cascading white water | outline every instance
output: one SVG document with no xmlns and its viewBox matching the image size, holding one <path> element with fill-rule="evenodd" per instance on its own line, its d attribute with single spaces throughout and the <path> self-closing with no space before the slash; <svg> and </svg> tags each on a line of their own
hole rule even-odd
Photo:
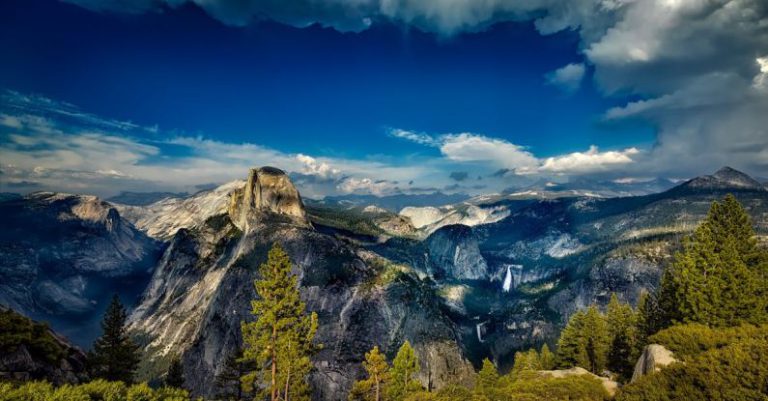
<svg viewBox="0 0 768 401">
<path fill-rule="evenodd" d="M 511 266 L 507 266 L 506 274 L 503 283 L 503 290 L 504 292 L 508 292 L 511 290 L 512 282 Z"/>
</svg>

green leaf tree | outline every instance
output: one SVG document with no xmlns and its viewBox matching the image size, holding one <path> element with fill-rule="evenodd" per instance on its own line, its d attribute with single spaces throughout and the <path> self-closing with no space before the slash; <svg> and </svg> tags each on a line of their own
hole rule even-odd
<svg viewBox="0 0 768 401">
<path fill-rule="evenodd" d="M 487 358 L 484 358 L 481 369 L 478 373 L 476 379 L 473 393 L 474 399 L 492 399 L 494 393 L 499 386 L 499 374 L 494 364 Z"/>
<path fill-rule="evenodd" d="M 558 365 L 565 368 L 579 366 L 599 375 L 606 366 L 610 344 L 610 334 L 605 319 L 596 306 L 592 305 L 584 311 L 578 311 L 573 315 L 564 329 L 558 342 Z"/>
<path fill-rule="evenodd" d="M 619 301 L 617 295 L 613 293 L 607 306 L 605 315 L 610 339 L 610 346 L 607 365 L 608 369 L 621 375 L 626 378 L 631 376 L 638 356 L 637 351 L 637 343 L 638 339 L 637 330 L 637 320 L 635 312 L 630 305 Z"/>
<path fill-rule="evenodd" d="M 600 312 L 597 307 L 593 305 L 588 308 L 585 316 L 584 331 L 582 335 L 588 360 L 587 366 L 585 368 L 596 374 L 600 374 L 606 368 L 608 353 L 610 346 L 610 335 L 605 318 Z"/>
<path fill-rule="evenodd" d="M 126 311 L 116 293 L 106 311 L 101 326 L 104 334 L 95 341 L 92 351 L 89 355 L 89 369 L 93 377 L 113 381 L 122 381 L 126 383 L 133 383 L 134 375 L 139 363 L 139 348 L 128 335 L 125 327 L 126 321 Z"/>
<path fill-rule="evenodd" d="M 312 368 L 310 357 L 317 347 L 313 342 L 317 329 L 317 317 L 316 313 L 306 314 L 305 305 L 301 300 L 296 276 L 291 273 L 291 263 L 289 257 L 279 245 L 275 244 L 268 253 L 268 260 L 259 267 L 260 278 L 254 284 L 259 298 L 252 301 L 252 313 L 256 318 L 255 322 L 242 322 L 242 332 L 245 345 L 243 360 L 256 364 L 257 370 L 244 375 L 243 380 L 244 385 L 252 388 L 261 387 L 271 401 L 297 401 L 309 399 L 309 389 L 306 379 Z"/>
<path fill-rule="evenodd" d="M 393 361 L 389 376 L 390 380 L 386 387 L 386 395 L 388 400 L 402 400 L 410 394 L 420 391 L 422 388 L 420 382 L 415 378 L 420 371 L 419 362 L 414 350 L 408 341 L 404 341 Z"/>
<path fill-rule="evenodd" d="M 512 371 L 512 375 L 516 378 L 520 377 L 520 373 L 541 370 L 542 370 L 542 365 L 539 353 L 534 349 L 530 349 L 525 352 L 516 352 L 515 354 L 514 363 Z"/>
<path fill-rule="evenodd" d="M 382 401 L 384 398 L 384 390 L 390 379 L 390 369 L 385 356 L 379 350 L 378 346 L 374 346 L 373 349 L 365 354 L 365 359 L 362 365 L 367 374 L 367 378 L 354 383 L 349 395 L 349 401 Z"/>
<path fill-rule="evenodd" d="M 561 332 L 557 348 L 557 365 L 562 368 L 568 368 L 576 366 L 586 367 L 588 363 L 588 359 L 584 342 L 584 338 L 586 313 L 584 310 L 579 310 L 573 314 Z"/>
<path fill-rule="evenodd" d="M 683 250 L 676 254 L 674 263 L 668 268 L 663 277 L 659 298 L 659 305 L 665 317 L 664 326 L 668 326 L 676 322 L 699 323 L 715 327 L 733 326 L 742 323 L 759 324 L 768 321 L 768 273 L 766 252 L 757 246 L 757 240 L 748 215 L 734 196 L 728 194 L 722 202 L 714 202 L 706 218 L 689 238 L 685 240 Z"/>
<path fill-rule="evenodd" d="M 556 361 L 554 353 L 551 352 L 547 344 L 544 344 L 541 349 L 539 355 L 539 359 L 542 370 L 550 370 L 554 369 L 556 365 Z"/>
</svg>

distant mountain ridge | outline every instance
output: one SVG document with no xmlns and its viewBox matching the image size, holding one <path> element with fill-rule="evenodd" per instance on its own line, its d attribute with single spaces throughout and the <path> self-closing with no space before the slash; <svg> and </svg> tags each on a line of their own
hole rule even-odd
<svg viewBox="0 0 768 401">
<path fill-rule="evenodd" d="M 314 360 L 318 371 L 310 378 L 318 400 L 342 400 L 351 382 L 359 375 L 361 358 L 374 344 L 391 355 L 405 338 L 412 342 L 422 362 L 422 382 L 438 388 L 452 373 L 464 378 L 472 377 L 472 366 L 487 356 L 506 369 L 515 351 L 553 340 L 567 315 L 594 302 L 605 303 L 613 291 L 624 301 L 635 302 L 641 293 L 656 288 L 663 269 L 683 237 L 693 230 L 715 200 L 733 192 L 752 215 L 758 234 L 768 236 L 768 192 L 747 175 L 730 168 L 690 180 L 666 191 L 640 196 L 602 198 L 561 192 L 536 192 L 481 195 L 448 205 L 404 208 L 398 213 L 365 203 L 304 201 L 281 169 L 252 169 L 246 178 L 183 198 L 166 198 L 145 206 L 111 204 L 89 196 L 42 193 L 0 202 L 3 217 L 0 236 L 0 297 L 0 302 L 21 308 L 42 302 L 14 295 L 29 294 L 67 305 L 65 294 L 76 295 L 84 280 L 86 288 L 110 290 L 127 282 L 115 266 L 150 268 L 127 259 L 138 249 L 161 249 L 152 257 L 152 276 L 131 319 L 131 327 L 139 336 L 146 353 L 142 372 L 162 372 L 172 354 L 181 354 L 188 385 L 196 394 L 211 395 L 213 376 L 231 351 L 240 345 L 239 322 L 248 318 L 257 269 L 272 243 L 281 243 L 293 261 L 307 308 L 320 314 L 319 340 L 327 346 Z M 56 325 L 82 326 L 76 315 L 48 315 Z M 98 275 L 85 274 L 79 266 L 111 267 Z M 34 250 L 52 262 L 38 266 L 30 256 Z M 63 290 L 50 290 L 40 282 L 53 282 Z M 34 274 L 36 278 L 32 286 L 22 279 Z M 101 300 L 85 293 L 83 300 Z M 83 335 L 70 329 L 68 337 Z"/>
<path fill-rule="evenodd" d="M 114 203 L 136 206 L 145 206 L 162 200 L 168 198 L 184 198 L 189 196 L 189 194 L 185 192 L 178 193 L 170 192 L 138 192 L 124 191 L 119 194 L 105 199 L 106 201 Z"/>
<path fill-rule="evenodd" d="M 742 172 L 726 166 L 720 169 L 712 175 L 707 175 L 694 178 L 683 183 L 678 188 L 697 190 L 740 190 L 763 191 L 767 191 L 766 187 L 762 184 L 748 175 Z"/>
<path fill-rule="evenodd" d="M 108 300 L 114 292 L 120 293 L 128 304 L 133 304 L 147 283 L 160 251 L 160 244 L 148 237 L 123 218 L 114 207 L 94 196 L 76 195 L 45 192 L 36 192 L 23 197 L 0 202 L 0 282 L 0 303 L 35 319 L 50 321 L 56 330 L 82 345 L 89 344 L 99 332 L 98 322 Z"/>
</svg>

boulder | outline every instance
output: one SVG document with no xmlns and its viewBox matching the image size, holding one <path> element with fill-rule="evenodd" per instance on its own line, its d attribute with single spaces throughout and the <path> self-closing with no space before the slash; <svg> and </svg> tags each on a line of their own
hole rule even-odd
<svg viewBox="0 0 768 401">
<path fill-rule="evenodd" d="M 631 381 L 634 382 L 641 377 L 659 370 L 663 367 L 677 361 L 674 357 L 672 352 L 665 348 L 664 346 L 656 344 L 651 344 L 646 346 L 635 367 Z"/>
</svg>

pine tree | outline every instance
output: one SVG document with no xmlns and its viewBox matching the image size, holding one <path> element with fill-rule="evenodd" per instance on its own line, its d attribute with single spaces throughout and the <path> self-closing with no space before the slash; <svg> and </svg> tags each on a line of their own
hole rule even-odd
<svg viewBox="0 0 768 401">
<path fill-rule="evenodd" d="M 550 350 L 547 344 L 544 344 L 541 349 L 539 355 L 540 364 L 542 370 L 550 370 L 554 369 L 556 365 L 556 361 L 555 356 Z"/>
<path fill-rule="evenodd" d="M 473 393 L 476 399 L 492 399 L 494 393 L 498 386 L 500 377 L 496 368 L 492 362 L 487 358 L 485 358 L 482 363 L 482 367 L 477 376 Z"/>
<path fill-rule="evenodd" d="M 665 271 L 659 296 L 659 305 L 663 312 L 665 326 L 678 322 L 700 323 L 712 326 L 730 326 L 746 323 L 758 324 L 768 321 L 768 292 L 766 252 L 758 247 L 756 238 L 748 215 L 735 198 L 729 194 L 721 203 L 714 201 L 706 218 L 684 244 L 684 249 L 676 254 L 674 263 Z"/>
<path fill-rule="evenodd" d="M 662 329 L 663 319 L 662 312 L 659 306 L 656 296 L 647 292 L 643 292 L 638 301 L 636 311 L 637 319 L 636 323 L 637 329 L 638 341 L 637 345 L 641 348 L 647 345 L 647 338 Z"/>
<path fill-rule="evenodd" d="M 610 337 L 605 319 L 594 304 L 584 311 L 579 311 L 574 314 L 562 332 L 558 344 L 558 351 L 557 358 L 559 366 L 566 368 L 579 366 L 599 375 L 606 366 L 610 344 Z"/>
<path fill-rule="evenodd" d="M 403 399 L 410 394 L 420 391 L 422 388 L 420 383 L 415 377 L 420 370 L 419 362 L 414 350 L 408 341 L 404 341 L 393 361 L 389 376 L 390 380 L 386 387 L 387 400 L 399 400 Z"/>
<path fill-rule="evenodd" d="M 89 360 L 91 375 L 96 378 L 101 378 L 111 381 L 122 381 L 126 383 L 133 383 L 134 375 L 139 363 L 139 348 L 128 335 L 125 327 L 127 314 L 119 298 L 115 293 L 106 312 L 101 325 L 103 333 L 94 343 L 93 350 L 89 355 Z"/>
<path fill-rule="evenodd" d="M 584 328 L 584 332 L 582 335 L 585 339 L 586 354 L 588 358 L 588 364 L 585 368 L 596 374 L 601 374 L 606 366 L 609 348 L 610 348 L 610 337 L 605 319 L 595 305 L 588 307 L 585 315 Z"/>
<path fill-rule="evenodd" d="M 542 365 L 539 353 L 534 349 L 530 349 L 525 352 L 516 352 L 515 354 L 514 363 L 512 371 L 512 375 L 517 379 L 521 373 L 534 371 L 538 370 L 542 370 Z"/>
<path fill-rule="evenodd" d="M 569 368 L 577 366 L 587 367 L 588 361 L 584 340 L 584 329 L 586 314 L 582 309 L 573 314 L 562 331 L 558 340 L 557 353 L 557 365 L 562 368 Z"/>
<path fill-rule="evenodd" d="M 608 355 L 608 359 L 607 366 L 609 370 L 620 374 L 625 378 L 631 376 L 634 368 L 634 364 L 638 356 L 637 352 L 637 343 L 638 339 L 637 330 L 637 319 L 634 311 L 630 305 L 620 302 L 615 294 L 612 295 L 606 310 L 606 319 L 610 340 L 610 349 Z"/>
<path fill-rule="evenodd" d="M 260 279 L 255 281 L 255 288 L 259 298 L 252 301 L 252 314 L 256 317 L 256 321 L 242 324 L 242 330 L 245 346 L 243 360 L 255 363 L 259 370 L 246 374 L 243 378 L 244 385 L 251 387 L 261 385 L 271 401 L 297 401 L 309 399 L 309 390 L 306 378 L 312 367 L 310 356 L 317 348 L 313 342 L 317 327 L 317 317 L 315 313 L 307 315 L 298 289 L 296 276 L 291 274 L 291 263 L 288 256 L 279 245 L 275 244 L 269 252 L 267 262 L 259 266 Z M 258 378 L 264 378 L 264 382 L 260 383 Z"/>
<path fill-rule="evenodd" d="M 366 379 L 355 382 L 350 392 L 349 397 L 349 401 L 382 401 L 384 398 L 384 389 L 390 379 L 389 366 L 384 355 L 379 350 L 378 346 L 374 346 L 372 350 L 365 354 L 365 360 L 362 365 L 368 375 Z"/>
<path fill-rule="evenodd" d="M 179 388 L 183 388 L 184 382 L 183 371 L 183 367 L 180 358 L 177 357 L 172 360 L 169 366 L 166 376 L 165 381 L 165 385 L 171 387 Z"/>
</svg>

